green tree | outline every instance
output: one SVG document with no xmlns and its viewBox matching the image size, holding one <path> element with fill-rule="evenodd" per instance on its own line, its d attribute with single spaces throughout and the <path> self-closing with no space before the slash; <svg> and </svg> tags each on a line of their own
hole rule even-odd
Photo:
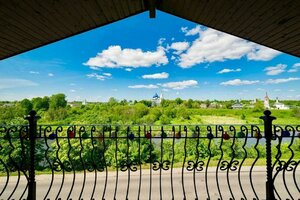
<svg viewBox="0 0 300 200">
<path fill-rule="evenodd" d="M 30 100 L 26 99 L 23 99 L 20 103 L 20 105 L 24 112 L 23 114 L 28 114 L 30 110 L 31 111 L 33 108 L 33 106 Z"/>
<path fill-rule="evenodd" d="M 179 105 L 183 103 L 183 100 L 180 98 L 176 98 L 175 101 L 177 105 Z"/>
<path fill-rule="evenodd" d="M 262 101 L 256 101 L 256 103 L 254 105 L 254 112 L 262 112 L 264 110 L 264 106 Z"/>
<path fill-rule="evenodd" d="M 41 110 L 45 111 L 48 110 L 49 106 L 49 97 L 44 96 L 46 97 L 42 98 L 40 97 L 34 98 L 32 99 L 33 109 L 37 111 Z"/>
<path fill-rule="evenodd" d="M 67 105 L 66 97 L 65 94 L 54 94 L 56 95 L 52 95 L 50 98 L 49 103 L 49 107 L 53 109 L 61 108 L 65 108 Z"/>
</svg>

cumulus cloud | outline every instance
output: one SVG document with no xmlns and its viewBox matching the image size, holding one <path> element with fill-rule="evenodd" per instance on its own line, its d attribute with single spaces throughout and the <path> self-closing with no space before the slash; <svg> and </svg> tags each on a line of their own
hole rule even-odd
<svg viewBox="0 0 300 200">
<path fill-rule="evenodd" d="M 169 76 L 169 74 L 165 72 L 161 72 L 163 73 L 159 73 L 151 74 L 143 75 L 142 78 L 147 79 L 167 79 Z"/>
<path fill-rule="evenodd" d="M 234 79 L 232 80 L 230 80 L 225 82 L 221 82 L 220 85 L 229 86 L 233 86 L 246 85 L 250 85 L 255 84 L 261 82 L 257 80 L 252 81 L 248 80 Z"/>
<path fill-rule="evenodd" d="M 92 67 L 105 68 L 120 68 L 124 67 L 128 68 L 149 67 L 153 65 L 159 66 L 164 65 L 168 63 L 168 59 L 163 48 L 159 46 L 156 51 L 147 51 L 145 52 L 141 49 L 131 49 L 127 48 L 123 49 L 118 45 L 116 46 L 110 46 L 106 49 L 99 53 L 94 57 L 90 58 L 84 65 Z"/>
<path fill-rule="evenodd" d="M 300 63 L 295 63 L 292 67 L 292 68 L 287 71 L 290 73 L 292 73 L 297 72 L 300 68 Z"/>
<path fill-rule="evenodd" d="M 216 73 L 221 74 L 233 72 L 239 72 L 242 70 L 240 68 L 236 69 L 230 69 L 224 68 L 226 69 L 223 69 Z"/>
<path fill-rule="evenodd" d="M 133 69 L 131 68 L 125 68 L 125 71 L 131 72 Z"/>
<path fill-rule="evenodd" d="M 253 50 L 247 54 L 247 58 L 250 60 L 263 61 L 268 61 L 272 59 L 281 53 L 282 52 L 277 51 L 273 49 L 271 49 L 267 47 L 259 45 L 255 45 L 255 48 L 251 49 Z"/>
<path fill-rule="evenodd" d="M 134 85 L 128 86 L 128 88 L 137 89 L 155 89 L 159 87 L 156 85 L 150 84 L 148 85 Z"/>
<path fill-rule="evenodd" d="M 175 50 L 174 54 L 175 53 L 176 54 L 180 54 L 184 51 L 189 47 L 189 43 L 187 42 L 176 42 L 172 43 L 169 47 L 169 49 Z"/>
<path fill-rule="evenodd" d="M 185 80 L 187 81 L 171 82 L 160 84 L 162 87 L 171 89 L 175 90 L 179 90 L 191 87 L 197 86 L 198 84 L 199 83 L 195 80 Z"/>
<path fill-rule="evenodd" d="M 264 70 L 264 72 L 265 70 L 267 75 L 272 75 L 270 76 L 274 75 L 277 75 L 282 73 L 286 71 L 285 68 L 286 70 L 287 65 L 283 64 L 278 64 L 275 66 L 270 66 L 265 68 Z"/>
<path fill-rule="evenodd" d="M 101 75 L 96 73 L 93 73 L 85 75 L 89 78 L 96 78 L 98 80 L 105 81 L 103 80 L 110 79 L 112 75 L 109 73 L 104 73 Z"/>
<path fill-rule="evenodd" d="M 189 31 L 187 28 L 182 28 L 182 31 L 187 35 L 194 35 L 199 34 L 199 36 L 190 46 L 185 53 L 180 54 L 178 61 L 178 65 L 183 68 L 188 68 L 201 63 L 208 63 L 212 62 L 230 60 L 239 59 L 245 55 L 249 60 L 270 60 L 279 54 L 280 52 L 247 41 L 234 36 L 211 29 L 210 28 L 206 29 L 199 26 L 197 26 Z"/>
<path fill-rule="evenodd" d="M 53 77 L 55 75 L 52 73 L 48 73 L 49 78 L 50 77 Z"/>
<path fill-rule="evenodd" d="M 202 26 L 198 25 L 196 27 L 189 30 L 188 29 L 187 27 L 182 27 L 181 30 L 184 34 L 185 33 L 186 36 L 190 36 L 198 34 L 201 32 L 201 27 Z"/>
<path fill-rule="evenodd" d="M 264 82 L 267 84 L 274 84 L 287 83 L 287 82 L 300 80 L 300 78 L 296 77 L 290 77 L 288 78 L 273 79 L 269 79 Z"/>
<path fill-rule="evenodd" d="M 0 89 L 2 89 L 17 88 L 22 87 L 37 86 L 38 84 L 32 81 L 24 79 L 0 79 Z"/>
</svg>

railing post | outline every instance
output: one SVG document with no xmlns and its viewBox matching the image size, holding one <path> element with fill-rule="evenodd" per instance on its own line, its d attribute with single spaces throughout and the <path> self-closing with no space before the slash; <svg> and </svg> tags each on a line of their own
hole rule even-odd
<svg viewBox="0 0 300 200">
<path fill-rule="evenodd" d="M 38 116 L 36 116 L 37 112 L 33 110 L 31 111 L 30 111 L 28 116 L 25 117 L 26 121 L 27 119 L 29 124 L 29 128 L 30 150 L 30 159 L 29 174 L 28 191 L 28 195 L 27 199 L 30 200 L 36 200 L 36 190 L 35 171 L 35 150 L 36 140 L 37 126 L 37 122 L 40 117 Z"/>
<path fill-rule="evenodd" d="M 272 136 L 272 121 L 276 119 L 276 117 L 271 116 L 271 111 L 267 110 L 264 111 L 264 116 L 261 116 L 260 119 L 264 120 L 264 128 L 266 143 L 266 168 L 267 172 L 266 189 L 266 199 L 269 200 L 273 200 L 275 199 L 274 190 L 274 185 L 272 171 L 273 173 L 272 160 L 271 144 Z"/>
</svg>

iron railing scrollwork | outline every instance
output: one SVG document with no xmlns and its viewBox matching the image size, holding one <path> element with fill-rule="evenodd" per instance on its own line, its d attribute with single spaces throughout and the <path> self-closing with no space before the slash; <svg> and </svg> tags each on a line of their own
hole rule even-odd
<svg viewBox="0 0 300 200">
<path fill-rule="evenodd" d="M 37 199 L 37 195 L 45 200 L 52 199 L 194 199 L 298 199 L 300 192 L 299 173 L 300 153 L 300 125 L 275 125 L 271 122 L 275 119 L 268 110 L 262 118 L 265 124 L 249 125 L 175 125 L 155 126 L 141 125 L 37 125 L 39 118 L 34 111 L 25 118 L 29 121 L 28 125 L 0 125 L 0 199 Z M 44 175 L 36 175 L 37 172 Z"/>
</svg>

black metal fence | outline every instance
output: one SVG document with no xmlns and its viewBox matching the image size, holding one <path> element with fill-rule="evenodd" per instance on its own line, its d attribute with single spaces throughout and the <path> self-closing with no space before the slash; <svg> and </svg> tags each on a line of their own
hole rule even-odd
<svg viewBox="0 0 300 200">
<path fill-rule="evenodd" d="M 299 167 L 300 157 L 300 125 L 272 125 L 274 119 L 269 111 L 265 111 L 263 116 L 264 124 L 256 125 L 178 125 L 162 126 L 132 125 L 128 126 L 120 125 L 74 125 L 62 126 L 52 125 L 37 125 L 38 118 L 33 110 L 27 118 L 29 125 L 0 126 L 0 199 L 128 199 L 276 199 L 300 199 L 300 171 Z"/>
</svg>

